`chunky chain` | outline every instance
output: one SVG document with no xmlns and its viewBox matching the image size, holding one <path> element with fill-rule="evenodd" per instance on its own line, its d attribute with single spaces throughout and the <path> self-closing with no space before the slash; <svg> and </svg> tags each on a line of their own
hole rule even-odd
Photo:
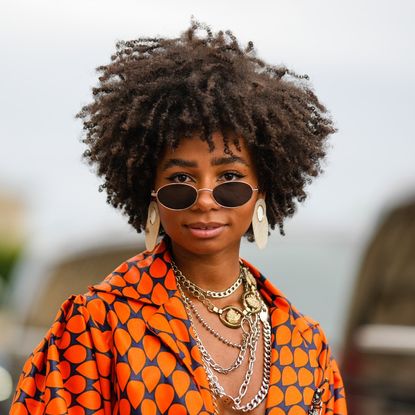
<svg viewBox="0 0 415 415">
<path fill-rule="evenodd" d="M 243 277 L 242 279 L 243 272 L 243 268 L 241 264 L 240 268 L 240 272 L 237 279 L 230 287 L 223 291 L 219 291 L 205 290 L 195 284 L 183 275 L 183 273 L 178 269 L 176 264 L 171 260 L 172 267 L 177 279 L 179 280 L 186 289 L 194 295 L 198 293 L 208 298 L 224 298 L 229 296 L 235 292 L 243 282 Z"/>
<path fill-rule="evenodd" d="M 249 273 L 248 269 L 241 264 L 241 271 L 239 277 L 244 284 L 243 305 L 243 311 L 240 307 L 231 305 L 222 308 L 216 307 L 207 296 L 207 291 L 202 289 L 187 279 L 181 272 L 173 262 L 172 266 L 175 273 L 178 284 L 180 284 L 196 298 L 205 305 L 210 312 L 217 314 L 221 322 L 226 326 L 234 329 L 241 328 L 244 317 L 261 311 L 262 305 L 263 303 L 257 290 L 255 278 Z M 239 284 L 234 283 L 233 286 L 239 286 Z"/>
<path fill-rule="evenodd" d="M 241 268 L 240 280 L 245 282 L 245 292 L 243 298 L 244 308 L 239 326 L 243 332 L 243 339 L 240 344 L 234 343 L 225 338 L 215 330 L 204 320 L 191 300 L 184 292 L 183 287 L 187 290 L 211 311 L 220 315 L 228 308 L 239 310 L 231 305 L 222 309 L 215 306 L 207 297 L 208 291 L 202 289 L 189 281 L 173 263 L 173 269 L 176 275 L 177 285 L 184 302 L 197 345 L 201 353 L 207 376 L 214 398 L 215 414 L 219 414 L 216 398 L 220 399 L 225 403 L 231 405 L 234 410 L 245 412 L 255 409 L 264 399 L 268 392 L 269 388 L 271 361 L 271 327 L 268 320 L 268 310 L 257 290 L 254 278 L 245 267 Z M 216 362 L 203 344 L 194 324 L 193 313 L 204 327 L 219 340 L 231 347 L 239 348 L 239 353 L 234 362 L 228 367 L 223 367 Z M 238 393 L 237 397 L 230 396 L 224 389 L 215 373 L 228 374 L 240 366 L 244 360 L 249 348 L 248 367 Z M 258 343 L 261 333 L 261 321 L 263 328 L 262 333 L 264 342 L 263 361 L 263 376 L 261 385 L 255 396 L 246 404 L 241 403 L 246 394 L 254 371 L 254 364 L 256 360 L 256 354 Z M 237 280 L 229 289 L 219 293 L 225 293 L 237 284 Z M 223 298 L 219 296 L 213 298 Z"/>
<path fill-rule="evenodd" d="M 202 326 L 219 340 L 225 344 L 231 347 L 241 349 L 244 342 L 246 341 L 245 338 L 247 338 L 247 334 L 243 332 L 243 338 L 242 343 L 235 343 L 225 338 L 217 331 L 212 328 L 203 318 L 200 314 L 196 307 L 191 300 L 187 297 L 191 310 L 198 320 L 202 325 Z"/>
<path fill-rule="evenodd" d="M 264 328 L 264 351 L 263 376 L 263 380 L 259 390 L 255 396 L 245 405 L 241 405 L 241 402 L 235 399 L 235 404 L 233 408 L 240 411 L 245 412 L 251 411 L 257 407 L 264 399 L 267 395 L 269 388 L 270 379 L 271 357 L 271 327 L 268 321 L 263 322 Z"/>
<path fill-rule="evenodd" d="M 263 401 L 267 394 L 269 389 L 270 373 L 271 361 L 270 357 L 271 353 L 271 328 L 268 322 L 263 322 L 264 328 L 264 352 L 263 375 L 263 379 L 260 388 L 254 397 L 247 403 L 243 405 L 241 402 L 247 391 L 253 372 L 254 363 L 256 359 L 255 355 L 257 343 L 257 341 L 250 353 L 250 357 L 248 365 L 248 369 L 245 375 L 244 380 L 240 387 L 238 397 L 233 397 L 227 394 L 217 377 L 213 372 L 208 362 L 205 361 L 205 367 L 209 383 L 213 394 L 226 403 L 231 404 L 233 409 L 244 412 L 252 411 L 254 409 Z"/>
<path fill-rule="evenodd" d="M 197 342 L 203 358 L 206 363 L 214 370 L 219 373 L 227 374 L 236 369 L 241 365 L 245 357 L 248 345 L 248 336 L 245 336 L 242 346 L 235 361 L 229 367 L 225 368 L 218 364 L 210 354 L 205 347 L 202 342 L 196 329 L 193 328 L 195 336 Z M 181 291 L 185 304 L 188 305 L 189 299 L 184 295 L 183 291 Z"/>
</svg>

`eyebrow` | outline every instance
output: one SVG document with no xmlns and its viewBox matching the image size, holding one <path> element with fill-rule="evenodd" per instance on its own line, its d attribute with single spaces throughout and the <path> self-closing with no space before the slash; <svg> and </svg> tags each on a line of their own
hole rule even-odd
<svg viewBox="0 0 415 415">
<path fill-rule="evenodd" d="M 199 165 L 194 161 L 189 160 L 174 158 L 167 160 L 163 167 L 163 171 L 164 171 L 172 167 L 180 167 L 195 168 Z M 243 158 L 236 156 L 227 156 L 223 157 L 217 157 L 212 159 L 211 164 L 213 166 L 228 165 L 226 164 L 239 163 L 248 166 L 250 165 Z"/>
<path fill-rule="evenodd" d="M 168 160 L 167 160 L 163 167 L 163 171 L 168 169 L 168 168 L 177 166 L 178 167 L 184 167 L 193 168 L 197 167 L 197 163 L 195 161 L 191 161 L 182 159 L 170 159 Z"/>
<path fill-rule="evenodd" d="M 212 159 L 211 165 L 212 164 L 213 166 L 226 165 L 226 164 L 239 163 L 248 166 L 250 166 L 249 165 L 246 160 L 238 156 L 229 156 L 217 158 Z"/>
</svg>

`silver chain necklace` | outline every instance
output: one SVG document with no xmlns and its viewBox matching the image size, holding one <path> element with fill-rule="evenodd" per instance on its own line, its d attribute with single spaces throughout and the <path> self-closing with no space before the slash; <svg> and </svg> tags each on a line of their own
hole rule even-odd
<svg viewBox="0 0 415 415">
<path fill-rule="evenodd" d="M 243 334 L 243 339 L 241 343 L 235 343 L 225 338 L 218 332 L 211 327 L 203 318 L 200 314 L 196 307 L 191 300 L 187 297 L 188 299 L 191 310 L 203 327 L 219 340 L 225 344 L 231 347 L 241 349 L 243 343 L 248 340 L 246 340 L 248 336 L 244 333 Z"/>
<path fill-rule="evenodd" d="M 195 337 L 202 355 L 202 356 L 209 366 L 218 373 L 227 374 L 236 369 L 241 365 L 244 360 L 248 346 L 249 342 L 249 336 L 246 335 L 244 340 L 241 345 L 238 355 L 236 359 L 229 367 L 225 368 L 218 364 L 210 354 L 205 347 L 202 342 L 197 331 L 193 328 L 195 333 Z M 178 286 L 186 306 L 189 315 L 190 315 L 189 311 L 191 311 L 191 300 L 185 295 L 180 286 Z M 219 333 L 215 332 L 219 335 L 220 337 Z M 191 318 L 191 322 L 193 321 Z"/>
<path fill-rule="evenodd" d="M 253 276 L 244 268 L 246 287 L 243 299 L 244 299 L 245 308 L 240 326 L 243 332 L 243 340 L 240 345 L 227 340 L 205 322 L 190 299 L 185 295 L 182 285 L 187 289 L 211 311 L 216 312 L 212 307 L 218 310 L 206 297 L 203 290 L 194 284 L 190 286 L 189 281 L 177 268 L 174 263 L 173 267 L 176 277 L 177 285 L 183 299 L 196 342 L 200 350 L 208 379 L 213 395 L 229 405 L 235 410 L 246 412 L 255 409 L 264 399 L 268 393 L 270 376 L 271 358 L 271 327 L 268 321 L 268 309 L 256 289 L 256 282 Z M 193 319 L 192 312 L 205 328 L 218 339 L 229 346 L 239 348 L 240 350 L 236 359 L 229 367 L 225 368 L 218 364 L 212 357 L 203 344 L 197 331 Z M 238 397 L 231 397 L 223 388 L 214 372 L 228 374 L 240 366 L 244 360 L 248 347 L 249 349 L 248 368 L 245 374 L 244 379 L 239 389 Z M 261 321 L 263 326 L 264 351 L 263 356 L 263 379 L 257 394 L 247 403 L 242 405 L 242 400 L 246 394 L 254 371 L 254 364 L 256 360 L 256 352 L 261 330 Z M 246 296 L 255 292 L 255 300 L 260 301 L 260 310 L 256 303 L 254 307 L 247 303 Z M 216 400 L 214 398 L 215 413 L 219 414 Z M 244 322 L 248 324 L 248 332 L 245 328 Z M 242 271 L 240 275 L 241 280 Z"/>
<path fill-rule="evenodd" d="M 250 357 L 246 374 L 242 383 L 237 397 L 232 397 L 226 392 L 216 376 L 207 362 L 205 362 L 205 367 L 209 382 L 213 393 L 226 404 L 231 405 L 232 409 L 244 412 L 247 412 L 252 410 L 259 406 L 266 396 L 269 389 L 270 373 L 271 361 L 270 357 L 271 353 L 271 327 L 267 321 L 265 325 L 263 322 L 264 330 L 263 329 L 264 344 L 264 356 L 263 379 L 260 388 L 254 397 L 247 404 L 242 404 L 242 400 L 248 389 L 249 385 L 254 369 L 255 356 L 257 343 L 250 348 Z"/>
<path fill-rule="evenodd" d="M 205 290 L 200 287 L 191 281 L 186 277 L 183 274 L 178 268 L 176 264 L 171 260 L 172 267 L 177 279 L 184 285 L 186 289 L 194 295 L 196 292 L 203 294 L 207 298 L 224 298 L 229 296 L 235 292 L 243 282 L 243 277 L 242 279 L 243 272 L 243 268 L 241 264 L 240 268 L 240 272 L 235 282 L 228 288 L 226 290 L 220 291 Z"/>
<path fill-rule="evenodd" d="M 178 284 L 182 284 L 184 288 L 205 305 L 210 312 L 217 314 L 222 323 L 228 327 L 235 329 L 240 328 L 244 317 L 254 313 L 259 313 L 263 307 L 263 303 L 256 288 L 256 280 L 250 273 L 247 268 L 241 265 L 241 270 L 240 275 L 241 281 L 245 283 L 245 288 L 243 296 L 243 304 L 244 308 L 242 311 L 239 306 L 230 305 L 223 308 L 220 308 L 214 305 L 210 299 L 206 295 L 206 290 L 201 289 L 186 278 L 177 267 L 174 263 L 172 263 L 173 269 L 175 273 Z"/>
</svg>

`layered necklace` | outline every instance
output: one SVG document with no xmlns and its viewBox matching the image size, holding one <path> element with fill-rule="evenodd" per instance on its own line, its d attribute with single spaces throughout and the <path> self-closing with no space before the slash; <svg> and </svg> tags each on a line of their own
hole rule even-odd
<svg viewBox="0 0 415 415">
<path fill-rule="evenodd" d="M 216 399 L 218 399 L 235 410 L 245 412 L 251 411 L 260 405 L 268 393 L 270 376 L 271 358 L 271 327 L 269 321 L 268 309 L 261 297 L 257 288 L 256 280 L 250 272 L 248 268 L 241 263 L 239 276 L 231 286 L 223 291 L 215 291 L 205 290 L 190 281 L 178 268 L 173 261 L 172 266 L 176 279 L 178 288 L 184 302 L 194 335 L 197 344 L 201 353 L 211 390 L 215 398 L 215 413 L 219 414 Z M 239 349 L 236 359 L 230 366 L 224 367 L 215 361 L 202 342 L 194 323 L 195 317 L 210 334 L 229 347 Z M 230 328 L 242 330 L 242 341 L 238 343 L 232 342 L 210 326 L 201 315 L 193 301 L 187 294 L 188 292 L 212 313 L 216 314 L 223 325 Z M 261 331 L 264 345 L 263 364 L 263 379 L 260 387 L 255 396 L 249 402 L 241 403 L 247 392 L 254 371 L 254 364 L 256 360 L 256 352 Z M 215 373 L 229 375 L 243 363 L 247 358 L 248 366 L 237 396 L 232 396 L 226 392 Z M 231 305 L 223 308 L 217 307 L 212 301 L 213 299 L 226 298 L 236 291 L 243 284 L 244 292 L 242 298 L 243 308 Z"/>
</svg>

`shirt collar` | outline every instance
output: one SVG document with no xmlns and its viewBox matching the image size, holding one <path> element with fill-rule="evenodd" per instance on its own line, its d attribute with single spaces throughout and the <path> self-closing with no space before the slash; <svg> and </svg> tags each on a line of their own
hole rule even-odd
<svg viewBox="0 0 415 415">
<path fill-rule="evenodd" d="M 162 307 L 171 299 L 180 297 L 171 263 L 172 260 L 169 239 L 165 238 L 151 251 L 145 251 L 131 258 L 120 265 L 101 282 L 90 287 L 91 291 L 104 292 L 158 307 Z M 270 308 L 271 317 L 277 309 L 278 319 L 285 319 L 290 318 L 292 323 L 296 324 L 301 333 L 315 326 L 316 322 L 309 318 L 305 318 L 289 301 L 282 292 L 271 283 L 260 271 L 247 261 L 242 259 L 243 263 L 247 266 L 256 280 L 260 292 Z"/>
</svg>

